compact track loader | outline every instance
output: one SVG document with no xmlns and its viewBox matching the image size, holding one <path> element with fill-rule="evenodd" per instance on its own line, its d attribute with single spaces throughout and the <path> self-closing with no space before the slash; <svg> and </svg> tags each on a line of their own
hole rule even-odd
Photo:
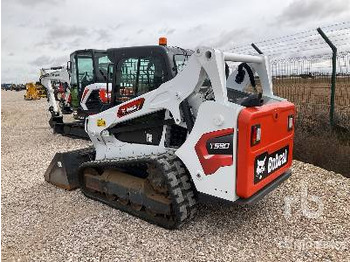
<svg viewBox="0 0 350 262">
<path fill-rule="evenodd" d="M 293 104 L 273 94 L 271 76 L 267 57 L 234 54 L 204 47 L 197 48 L 186 63 L 182 57 L 174 58 L 173 63 L 187 64 L 176 74 L 177 68 L 170 63 L 168 50 L 163 46 L 153 46 L 146 52 L 136 48 L 114 49 L 107 50 L 108 56 L 113 65 L 113 76 L 109 109 L 87 117 L 85 121 L 85 129 L 93 143 L 93 147 L 71 152 L 56 154 L 45 174 L 45 178 L 48 182 L 69 190 L 79 188 L 86 196 L 166 228 L 178 228 L 194 217 L 199 194 L 207 195 L 235 203 L 246 204 L 254 203 L 275 188 L 290 176 L 290 168 L 292 160 L 295 108 Z M 261 92 L 250 93 L 246 91 L 248 86 L 252 86 L 257 91 L 256 75 L 261 86 Z M 230 75 L 226 65 L 231 62 L 241 63 Z"/>
</svg>

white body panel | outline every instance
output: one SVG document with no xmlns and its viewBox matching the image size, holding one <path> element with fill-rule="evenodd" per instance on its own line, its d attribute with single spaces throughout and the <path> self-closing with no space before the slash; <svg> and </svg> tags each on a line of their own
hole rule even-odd
<svg viewBox="0 0 350 262">
<path fill-rule="evenodd" d="M 237 144 L 237 119 L 239 113 L 243 107 L 235 104 L 223 105 L 210 101 L 206 101 L 200 106 L 196 123 L 192 131 L 183 145 L 176 151 L 176 155 L 182 160 L 190 172 L 194 183 L 198 191 L 214 196 L 216 196 L 227 200 L 234 201 L 237 199 L 235 188 L 236 180 L 236 162 L 234 158 L 233 165 L 219 168 L 214 174 L 209 175 L 205 175 L 196 153 L 194 149 L 196 144 L 203 134 L 222 129 L 230 128 L 234 128 L 233 139 L 233 156 L 236 156 Z"/>
<path fill-rule="evenodd" d="M 106 83 L 95 83 L 89 85 L 84 88 L 83 94 L 81 98 L 80 104 L 81 106 L 84 110 L 88 110 L 86 103 L 91 94 L 94 90 L 102 90 L 100 89 L 106 90 Z M 108 88 L 108 95 L 110 99 L 110 92 L 113 84 L 109 83 Z"/>
</svg>

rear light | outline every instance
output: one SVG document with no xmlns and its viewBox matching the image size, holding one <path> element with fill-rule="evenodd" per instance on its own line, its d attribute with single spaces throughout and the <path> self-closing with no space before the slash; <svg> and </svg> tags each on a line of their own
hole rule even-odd
<svg viewBox="0 0 350 262">
<path fill-rule="evenodd" d="M 253 146 L 259 143 L 260 143 L 261 137 L 261 128 L 260 124 L 258 124 L 251 127 L 251 146 Z"/>
<path fill-rule="evenodd" d="M 291 131 L 293 129 L 294 125 L 294 115 L 289 115 L 288 118 L 288 131 Z"/>
</svg>

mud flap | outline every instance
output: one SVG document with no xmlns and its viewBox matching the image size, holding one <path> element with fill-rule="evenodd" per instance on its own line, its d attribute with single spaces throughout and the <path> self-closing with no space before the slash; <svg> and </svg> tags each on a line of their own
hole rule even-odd
<svg viewBox="0 0 350 262">
<path fill-rule="evenodd" d="M 78 178 L 78 169 L 82 163 L 93 159 L 93 149 L 83 149 L 81 150 L 77 150 L 64 153 L 56 153 L 54 157 L 49 166 L 45 172 L 44 176 L 46 181 L 58 187 L 68 190 L 73 190 L 79 187 Z"/>
</svg>

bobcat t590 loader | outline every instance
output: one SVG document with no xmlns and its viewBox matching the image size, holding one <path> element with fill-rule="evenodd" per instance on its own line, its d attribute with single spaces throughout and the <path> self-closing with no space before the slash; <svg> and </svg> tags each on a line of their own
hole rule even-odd
<svg viewBox="0 0 350 262">
<path fill-rule="evenodd" d="M 193 217 L 196 211 L 196 205 L 199 194 L 204 194 L 233 202 L 244 204 L 253 203 L 268 193 L 289 177 L 292 160 L 295 108 L 293 104 L 273 94 L 271 77 L 267 58 L 263 56 L 250 56 L 223 52 L 211 48 L 201 47 L 196 49 L 181 72 L 171 79 L 170 75 L 174 70 L 174 57 L 170 57 L 166 48 L 161 46 L 153 46 L 146 52 L 136 48 L 125 48 L 123 53 L 113 48 L 107 51 L 109 58 L 114 65 L 114 75 L 112 83 L 111 105 L 109 109 L 86 118 L 85 129 L 93 144 L 93 148 L 75 151 L 56 155 L 45 174 L 46 181 L 67 189 L 73 189 L 79 187 L 86 196 L 166 228 L 178 228 Z M 263 92 L 251 93 L 245 91 L 247 86 L 251 85 L 256 88 L 257 74 Z M 241 63 L 235 71 L 228 75 L 227 65 L 228 61 Z"/>
</svg>

